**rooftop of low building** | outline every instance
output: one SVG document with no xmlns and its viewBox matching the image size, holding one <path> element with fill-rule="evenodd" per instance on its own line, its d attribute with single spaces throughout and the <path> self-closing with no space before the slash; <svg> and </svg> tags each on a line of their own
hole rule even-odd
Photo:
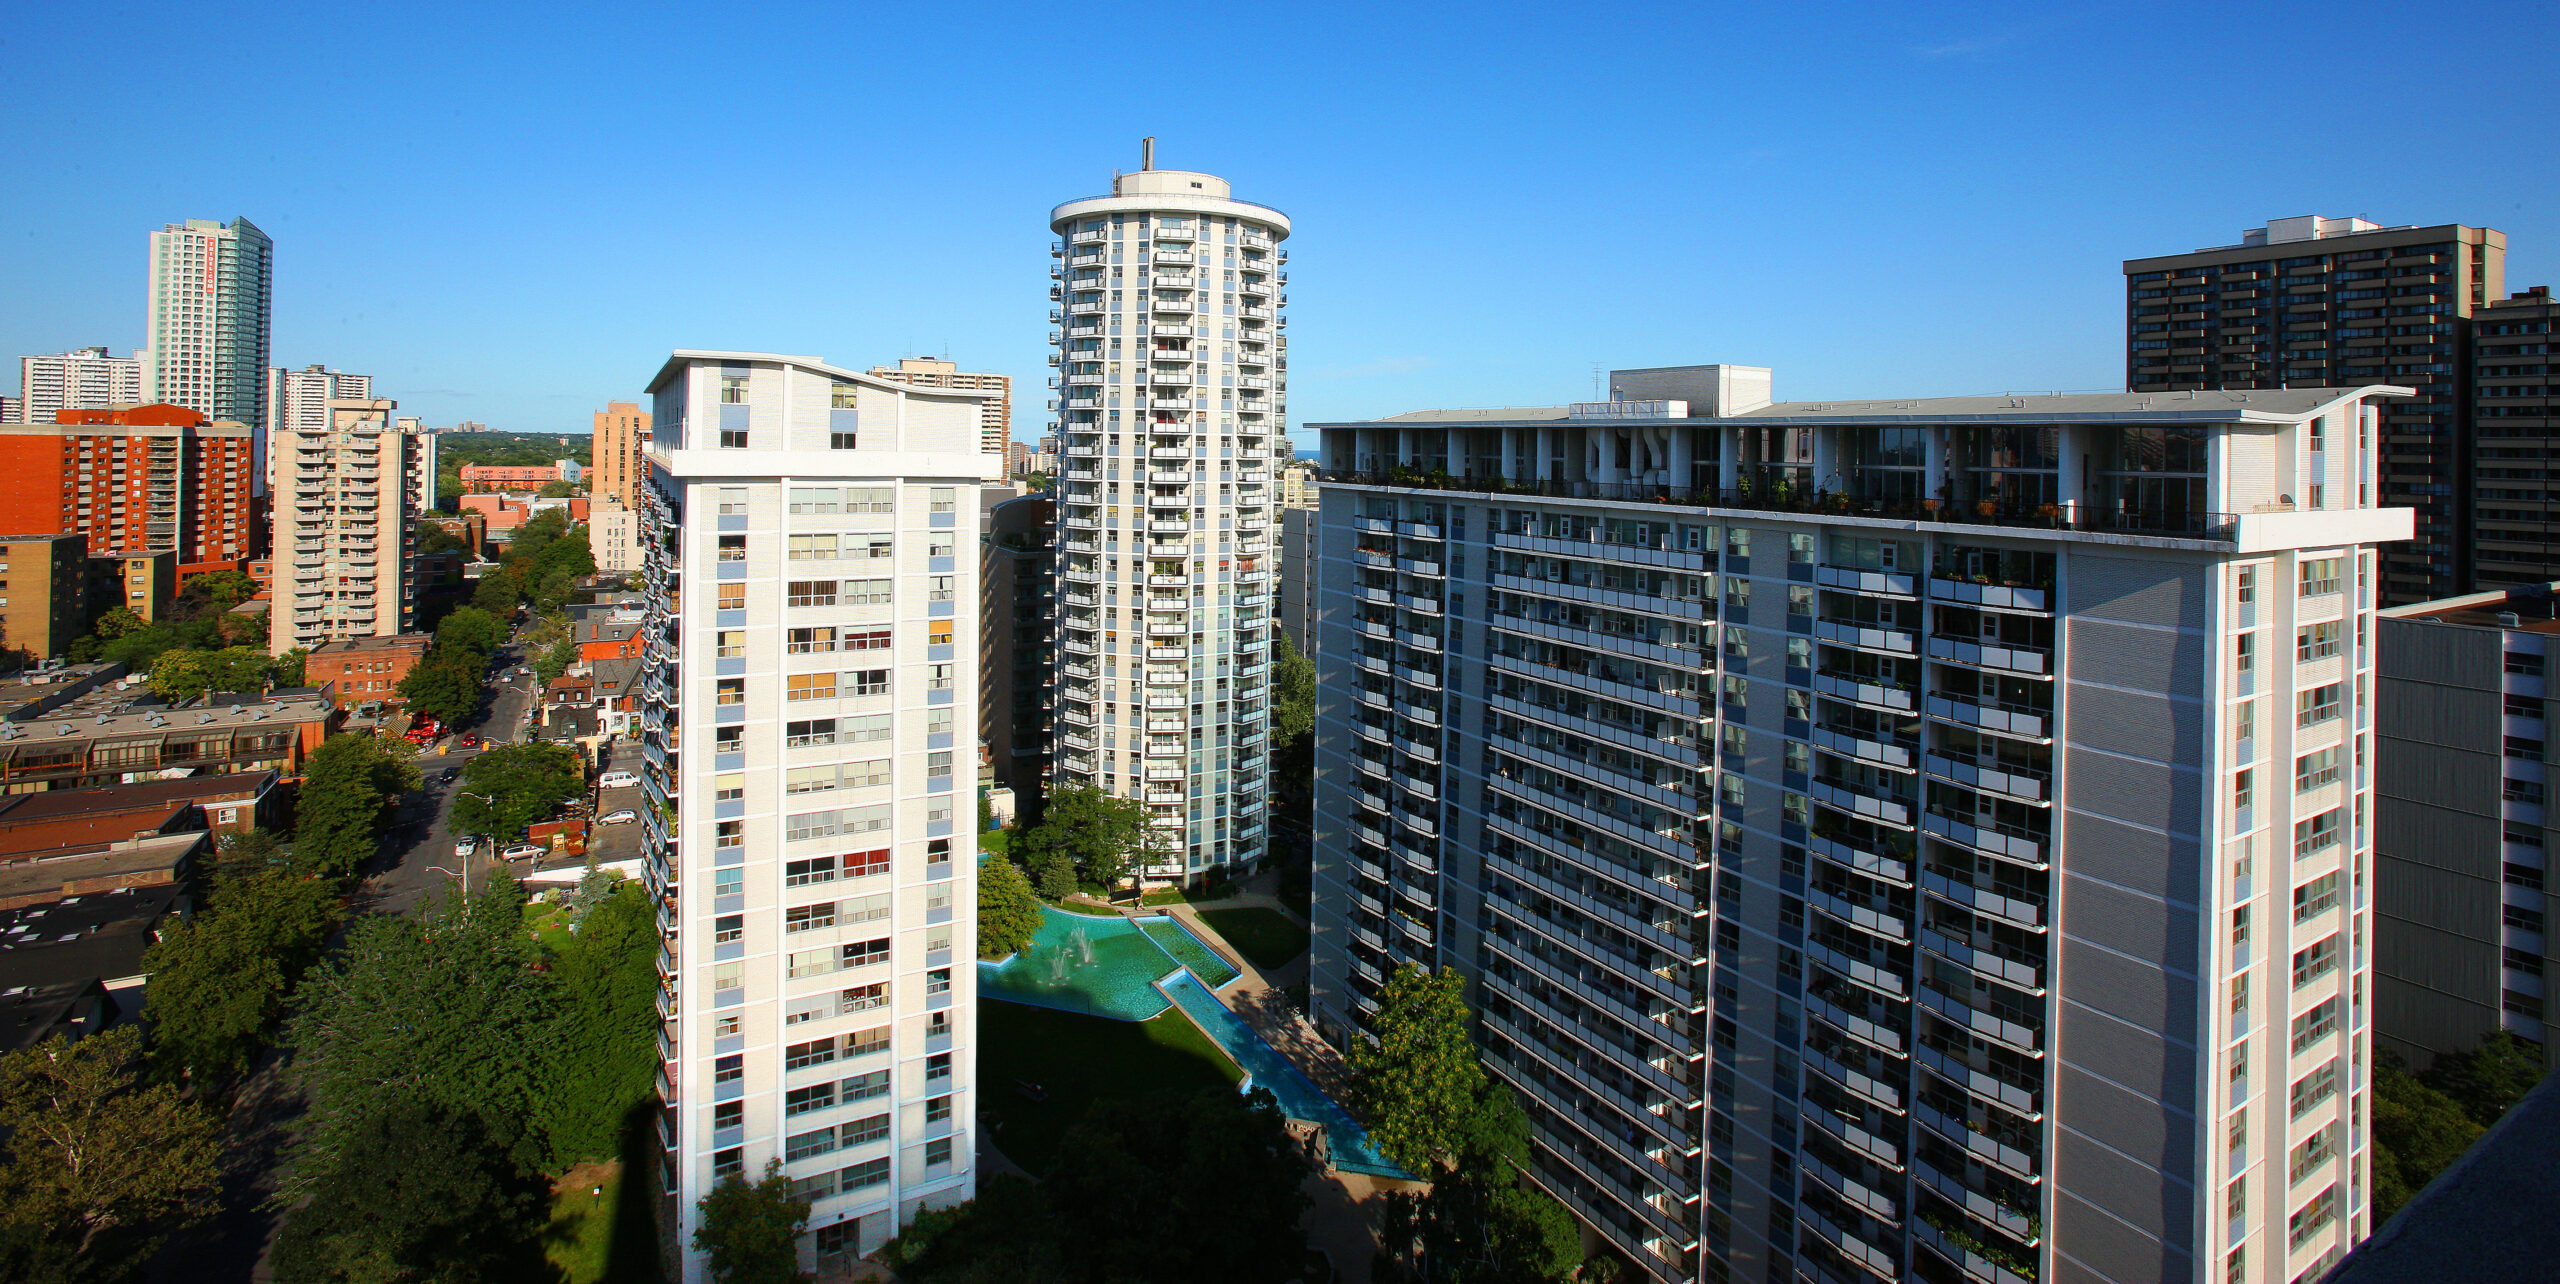
<svg viewBox="0 0 2560 1284">
<path fill-rule="evenodd" d="M 2482 628 L 2508 629 L 2547 634 L 2560 634 L 2560 581 L 2487 591 L 2380 610 L 2377 614 L 2387 619 Z"/>
</svg>

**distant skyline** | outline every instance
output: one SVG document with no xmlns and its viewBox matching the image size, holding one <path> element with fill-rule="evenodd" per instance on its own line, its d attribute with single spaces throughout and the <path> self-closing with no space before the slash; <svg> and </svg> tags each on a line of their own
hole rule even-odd
<svg viewBox="0 0 2560 1284">
<path fill-rule="evenodd" d="M 1551 404 L 1590 396 L 1595 368 L 1723 361 L 1772 366 L 1781 399 L 2122 387 L 2121 259 L 2227 243 L 2270 218 L 2309 213 L 2494 226 L 2508 234 L 2511 290 L 2560 277 L 2560 222 L 2547 195 L 2560 148 L 2531 68 L 2550 61 L 2560 26 L 2525 6 L 2341 7 L 2301 12 L 2183 5 L 2110 8 L 1846 6 L 1717 11 L 1698 6 L 1208 9 L 1146 36 L 1168 52 L 1165 75 L 1090 81 L 1061 109 L 1069 49 L 1054 7 L 960 6 L 890 28 L 838 9 L 269 9 L 237 22 L 186 25 L 131 4 L 28 10 L 10 29 L 17 123 L 0 141 L 5 356 L 142 344 L 148 233 L 171 220 L 250 218 L 275 239 L 273 364 L 354 369 L 428 422 L 579 435 L 608 400 L 631 400 L 673 347 L 812 353 L 852 369 L 927 354 L 1016 377 L 1016 438 L 1045 432 L 1049 208 L 1103 190 L 1154 132 L 1162 167 L 1207 170 L 1293 217 L 1291 427 L 1433 406 Z M 2353 111 L 2358 76 L 2437 76 L 2426 113 Z M 1179 33 L 1262 52 L 1248 68 L 1185 65 Z M 1179 124 L 1207 104 L 1252 124 L 1187 138 Z M 209 68 L 224 68 L 220 126 L 158 128 L 202 116 Z M 276 32 L 347 57 L 280 58 Z"/>
</svg>

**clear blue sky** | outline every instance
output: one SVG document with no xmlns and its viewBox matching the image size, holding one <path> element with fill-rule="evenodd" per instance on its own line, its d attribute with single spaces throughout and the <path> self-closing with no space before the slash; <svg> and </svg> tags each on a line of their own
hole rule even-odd
<svg viewBox="0 0 2560 1284">
<path fill-rule="evenodd" d="M 1041 432 L 1050 206 L 1101 191 L 1153 132 L 1161 164 L 1227 175 L 1239 196 L 1292 214 L 1292 424 L 1442 405 L 1550 404 L 1589 395 L 1592 368 L 1721 360 L 1773 366 L 1781 398 L 2121 386 L 2121 258 L 2227 243 L 2267 218 L 2306 213 L 2493 225 L 2509 235 L 2512 289 L 2555 280 L 2553 9 L 2534 5 L 1672 6 L 1265 4 L 740 8 L 343 6 L 196 11 L 124 3 L 28 6 L 0 32 L 11 106 L 0 139 L 0 356 L 142 340 L 147 233 L 170 219 L 251 217 L 277 241 L 274 361 L 358 370 L 429 422 L 579 432 L 608 398 L 630 398 L 673 346 L 782 350 L 862 367 L 915 351 L 1017 376 L 1017 435 Z M 2399 98 L 2368 109 L 2363 85 Z"/>
</svg>

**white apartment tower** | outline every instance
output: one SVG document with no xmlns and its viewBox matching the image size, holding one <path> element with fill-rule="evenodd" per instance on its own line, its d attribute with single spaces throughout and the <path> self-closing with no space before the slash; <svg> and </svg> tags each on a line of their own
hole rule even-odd
<svg viewBox="0 0 2560 1284">
<path fill-rule="evenodd" d="M 23 405 L 15 422 L 54 423 L 58 412 L 67 409 L 97 409 L 141 403 L 143 399 L 142 361 L 139 357 L 119 358 L 109 356 L 107 347 L 96 346 L 53 355 L 21 357 Z"/>
<path fill-rule="evenodd" d="M 402 431 L 393 421 L 394 401 L 342 400 L 331 403 L 324 426 L 287 428 L 272 435 L 271 539 L 272 585 L 271 649 L 277 654 L 340 639 L 394 635 L 414 629 L 417 587 L 412 519 L 429 508 L 435 470 L 433 433 Z"/>
<path fill-rule="evenodd" d="M 1336 1040 L 1355 1038 L 1397 965 L 1455 966 L 1468 977 L 1487 1067 L 1516 1090 L 1537 1131 L 1536 1177 L 1655 1281 L 2283 1284 L 2316 1277 L 2371 1230 L 2373 683 L 2379 546 L 2410 535 L 2411 511 L 2377 507 L 2380 404 L 2402 386 L 1770 404 L 1765 369 L 1619 371 L 1616 401 L 1538 409 L 1428 411 L 1322 428 L 1312 1015 Z"/>
<path fill-rule="evenodd" d="M 1011 377 L 999 374 L 961 371 L 956 363 L 945 359 L 908 357 L 893 365 L 872 366 L 870 374 L 913 386 L 979 390 L 991 393 L 982 404 L 980 452 L 994 457 L 982 464 L 982 479 L 1002 483 L 1009 475 L 1006 464 L 1011 442 Z"/>
<path fill-rule="evenodd" d="M 915 388 L 796 355 L 678 350 L 651 381 L 653 432 L 640 499 L 648 670 L 641 721 L 648 886 L 661 907 L 664 1183 L 681 1243 L 690 1244 L 702 1196 L 729 1174 L 756 1180 L 777 1159 L 812 1206 L 804 1266 L 874 1251 L 920 1208 L 950 1206 L 973 1196 L 975 810 L 980 392 Z M 684 1284 L 709 1278 L 702 1256 L 686 1253 Z"/>
<path fill-rule="evenodd" d="M 1270 451 L 1284 433 L 1286 216 L 1272 208 L 1231 199 L 1227 181 L 1204 173 L 1154 170 L 1149 139 L 1147 169 L 1115 176 L 1112 193 L 1056 206 L 1052 298 L 1060 432 L 1066 441 L 1061 503 L 1057 779 L 1146 799 L 1167 839 L 1168 858 L 1146 872 L 1151 880 L 1181 879 L 1259 859 L 1263 852 L 1273 552 Z"/>
<path fill-rule="evenodd" d="M 342 400 L 365 401 L 373 400 L 371 376 L 345 373 L 314 364 L 298 370 L 272 366 L 267 372 L 266 429 L 271 433 L 279 429 L 309 429 L 326 427 L 330 423 L 329 402 Z"/>
<path fill-rule="evenodd" d="M 170 224 L 151 234 L 151 271 L 147 325 L 148 345 L 142 354 L 144 393 L 148 401 L 186 406 L 216 419 L 263 426 L 271 323 L 272 241 L 244 217 L 226 224 L 200 219 Z"/>
</svg>

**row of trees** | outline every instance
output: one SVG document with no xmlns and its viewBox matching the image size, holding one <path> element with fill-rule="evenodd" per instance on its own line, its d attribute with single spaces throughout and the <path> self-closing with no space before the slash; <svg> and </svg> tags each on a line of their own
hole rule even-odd
<svg viewBox="0 0 2560 1284">
<path fill-rule="evenodd" d="M 501 839 L 513 838 L 531 824 L 550 818 L 564 802 L 582 793 L 585 786 L 584 762 L 578 750 L 559 744 L 528 743 L 497 746 L 474 757 L 462 770 L 462 784 L 449 811 L 458 832 L 486 834 Z"/>
<path fill-rule="evenodd" d="M 471 604 L 501 619 L 510 618 L 518 605 L 530 603 L 539 614 L 557 612 L 575 593 L 577 579 L 594 573 L 595 565 L 584 528 L 572 529 L 563 511 L 548 508 L 516 528 L 498 567 L 481 575 Z"/>
<path fill-rule="evenodd" d="M 231 609 L 253 598 L 257 586 L 243 573 L 227 570 L 195 576 L 181 589 L 159 621 L 148 621 L 119 603 L 98 616 L 91 634 L 71 641 L 65 655 L 75 662 L 102 660 L 123 662 L 131 673 L 149 673 L 152 691 L 175 703 L 211 692 L 259 691 L 269 686 L 297 686 L 303 681 L 303 651 L 298 648 L 281 657 L 269 657 L 268 613 L 234 614 Z"/>
<path fill-rule="evenodd" d="M 428 650 L 403 679 L 398 690 L 410 709 L 430 714 L 449 727 L 476 711 L 484 694 L 492 654 L 506 640 L 507 628 L 500 618 L 478 608 L 466 606 L 451 610 L 438 624 Z"/>
<path fill-rule="evenodd" d="M 1041 896 L 1060 900 L 1081 890 L 1108 895 L 1145 866 L 1163 860 L 1173 849 L 1174 837 L 1153 825 L 1146 805 L 1137 799 L 1118 797 L 1091 786 L 1064 786 L 1049 791 L 1039 820 L 1016 834 L 1008 845 L 1011 856 Z"/>
<path fill-rule="evenodd" d="M 2472 1051 L 2438 1057 L 2428 1070 L 2414 1075 L 2388 1054 L 2379 1059 L 2374 1083 L 2372 1167 L 2377 1228 L 2441 1173 L 2541 1079 L 2546 1070 L 2542 1049 L 2502 1029 L 2486 1034 Z"/>
</svg>

